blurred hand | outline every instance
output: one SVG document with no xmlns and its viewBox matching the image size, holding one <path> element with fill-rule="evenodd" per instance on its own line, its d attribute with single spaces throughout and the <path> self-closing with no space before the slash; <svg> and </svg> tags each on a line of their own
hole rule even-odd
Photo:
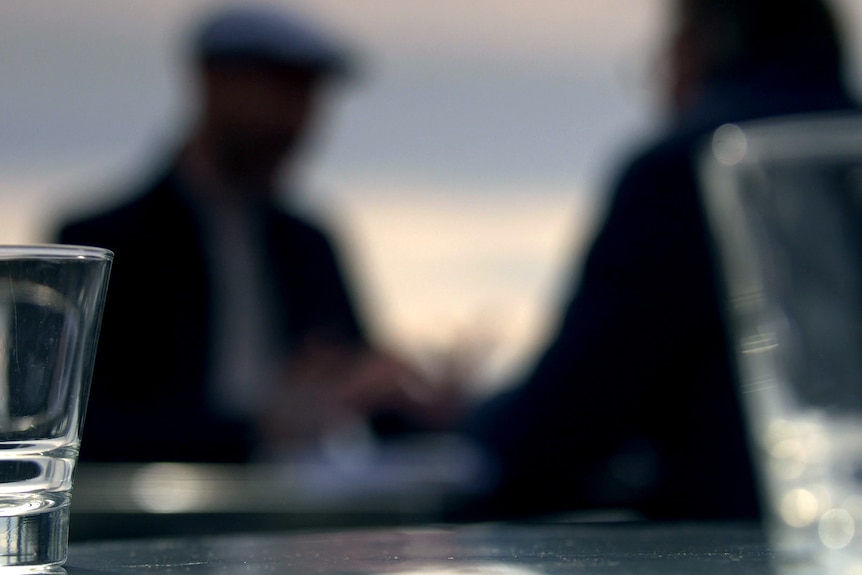
<svg viewBox="0 0 862 575">
<path fill-rule="evenodd" d="M 393 412 L 415 423 L 418 428 L 431 431 L 448 429 L 459 416 L 465 402 L 462 382 L 450 377 L 432 381 L 393 355 L 372 349 L 318 342 L 313 342 L 306 345 L 281 365 L 277 373 L 276 391 L 261 419 L 260 429 L 269 450 L 299 449 L 317 447 L 329 436 L 364 425 L 374 413 Z"/>
</svg>

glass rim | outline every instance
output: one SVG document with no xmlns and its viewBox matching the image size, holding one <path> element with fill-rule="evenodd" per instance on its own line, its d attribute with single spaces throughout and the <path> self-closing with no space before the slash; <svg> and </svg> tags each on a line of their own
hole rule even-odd
<svg viewBox="0 0 862 575">
<path fill-rule="evenodd" d="M 858 157 L 862 151 L 862 114 L 858 111 L 841 111 L 837 112 L 814 112 L 735 122 L 723 125 L 712 132 L 712 142 L 706 141 L 706 157 L 727 167 L 744 167 L 765 162 L 778 162 Z"/>
<path fill-rule="evenodd" d="M 46 243 L 44 244 L 0 244 L 0 259 L 27 258 L 51 258 L 74 259 L 91 259 L 111 261 L 115 255 L 110 249 L 92 246 L 65 244 L 54 244 Z"/>
</svg>

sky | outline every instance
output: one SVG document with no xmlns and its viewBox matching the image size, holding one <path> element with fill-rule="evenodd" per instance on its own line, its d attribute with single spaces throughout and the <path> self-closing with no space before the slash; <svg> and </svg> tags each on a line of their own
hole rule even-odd
<svg viewBox="0 0 862 575">
<path fill-rule="evenodd" d="M 528 6 L 516 0 L 481 0 L 476 2 L 404 0 L 376 0 L 297 2 L 281 2 L 313 14 L 358 48 L 358 79 L 346 89 L 330 138 L 316 166 L 326 173 L 377 178 L 384 163 L 387 175 L 444 179 L 485 179 L 496 171 L 500 180 L 546 179 L 568 182 L 593 160 L 581 154 L 572 154 L 572 140 L 602 139 L 632 122 L 632 112 L 625 108 L 641 105 L 619 85 L 626 60 L 638 57 L 639 38 L 644 36 L 656 0 L 615 0 L 603 2 L 600 9 L 587 0 L 541 0 Z M 181 61 L 183 33 L 201 9 L 212 7 L 214 2 L 154 0 L 142 7 L 108 0 L 81 0 L 71 4 L 35 0 L 1 4 L 0 72 L 7 80 L 2 92 L 3 167 L 34 167 L 49 156 L 65 165 L 120 163 L 170 130 L 181 114 L 185 86 Z M 600 114 L 602 105 L 615 114 Z"/>
<path fill-rule="evenodd" d="M 362 297 L 368 319 L 382 343 L 419 359 L 433 358 L 466 340 L 487 351 L 482 368 L 493 386 L 528 366 L 555 323 L 563 294 L 576 279 L 579 259 L 601 214 L 602 201 L 615 167 L 661 120 L 649 71 L 657 56 L 665 4 L 658 0 L 282 0 L 271 2 L 310 15 L 340 37 L 357 53 L 357 76 L 332 95 L 325 122 L 306 159 L 298 185 L 289 200 L 331 227 Z M 190 117 L 189 87 L 183 60 L 185 32 L 201 13 L 220 4 L 202 0 L 149 0 L 145 2 L 28 0 L 0 2 L 0 243 L 48 241 L 57 219 L 120 200 L 128 186 L 170 151 Z M 850 26 L 862 22 L 862 2 L 840 0 Z"/>
</svg>

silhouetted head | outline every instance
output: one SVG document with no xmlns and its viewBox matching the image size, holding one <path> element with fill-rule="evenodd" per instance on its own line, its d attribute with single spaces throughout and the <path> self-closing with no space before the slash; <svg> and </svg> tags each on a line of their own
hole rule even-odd
<svg viewBox="0 0 862 575">
<path fill-rule="evenodd" d="M 287 13 L 269 8 L 241 5 L 214 14 L 201 25 L 194 39 L 193 55 L 197 73 L 200 104 L 196 143 L 205 148 L 207 155 L 224 176 L 244 185 L 270 189 L 280 168 L 307 136 L 314 118 L 320 90 L 327 81 L 348 71 L 347 56 L 336 42 L 310 23 Z"/>
<path fill-rule="evenodd" d="M 758 70 L 779 69 L 788 74 L 795 74 L 804 82 L 841 84 L 844 62 L 842 41 L 832 12 L 824 0 L 673 0 L 673 25 L 669 57 L 668 96 L 671 107 L 676 111 L 684 110 L 694 102 L 703 89 L 712 83 L 747 74 L 756 74 Z"/>
</svg>

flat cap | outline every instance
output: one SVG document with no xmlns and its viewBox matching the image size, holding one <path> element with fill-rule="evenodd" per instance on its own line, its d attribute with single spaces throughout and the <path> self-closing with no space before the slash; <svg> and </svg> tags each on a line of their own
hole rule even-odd
<svg viewBox="0 0 862 575">
<path fill-rule="evenodd" d="M 305 68 L 329 75 L 339 76 L 347 74 L 351 67 L 347 50 L 335 39 L 309 20 L 287 11 L 264 5 L 241 4 L 224 8 L 204 19 L 193 39 L 194 56 L 201 62 L 232 60 L 258 60 L 286 66 Z"/>
</svg>

